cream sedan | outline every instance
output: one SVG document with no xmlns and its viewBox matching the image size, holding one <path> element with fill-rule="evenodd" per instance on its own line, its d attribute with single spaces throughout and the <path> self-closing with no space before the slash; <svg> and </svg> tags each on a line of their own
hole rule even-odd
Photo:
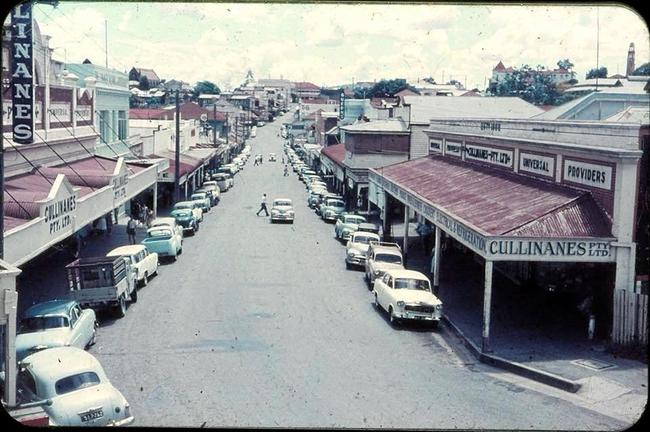
<svg viewBox="0 0 650 432">
<path fill-rule="evenodd" d="M 391 324 L 401 320 L 421 320 L 431 322 L 434 326 L 438 325 L 442 315 L 442 302 L 432 293 L 430 283 L 427 277 L 420 272 L 409 270 L 387 270 L 383 276 L 375 280 L 373 288 L 374 302 L 378 310 L 382 309 L 388 312 Z"/>
<path fill-rule="evenodd" d="M 370 242 L 379 242 L 380 238 L 378 234 L 367 232 L 361 232 L 357 231 L 352 233 L 346 245 L 346 256 L 345 260 L 347 269 L 351 269 L 354 266 L 358 266 L 365 267 L 365 263 L 367 256 Z"/>
<path fill-rule="evenodd" d="M 270 213 L 271 223 L 278 221 L 288 221 L 293 224 L 295 215 L 291 199 L 285 198 L 279 198 L 274 200 Z"/>
<path fill-rule="evenodd" d="M 56 347 L 37 352 L 26 357 L 19 365 L 17 382 L 19 390 L 17 395 L 20 400 L 26 402 L 47 401 L 43 408 L 48 415 L 51 426 L 124 426 L 135 421 L 129 404 L 122 394 L 112 385 L 101 365 L 94 356 L 76 347 Z"/>
</svg>

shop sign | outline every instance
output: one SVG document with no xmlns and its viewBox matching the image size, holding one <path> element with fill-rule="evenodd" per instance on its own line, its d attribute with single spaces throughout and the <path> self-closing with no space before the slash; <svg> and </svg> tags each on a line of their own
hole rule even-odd
<svg viewBox="0 0 650 432">
<path fill-rule="evenodd" d="M 514 151 L 476 145 L 472 144 L 466 144 L 465 149 L 465 158 L 467 159 L 474 160 L 505 167 L 512 168 L 513 164 L 513 152 Z"/>
<path fill-rule="evenodd" d="M 460 157 L 462 157 L 462 143 L 460 142 L 445 140 L 445 154 Z"/>
<path fill-rule="evenodd" d="M 519 157 L 519 171 L 523 171 L 550 177 L 554 177 L 555 169 L 555 157 L 543 156 L 528 153 L 520 152 Z"/>
<path fill-rule="evenodd" d="M 339 118 L 342 119 L 345 117 L 345 95 L 344 91 L 341 91 L 339 101 Z"/>
<path fill-rule="evenodd" d="M 579 239 L 573 240 L 544 240 L 522 239 L 498 239 L 489 241 L 488 247 L 489 259 L 500 260 L 538 260 L 543 259 L 551 261 L 613 261 L 611 242 L 603 240 L 583 240 Z"/>
<path fill-rule="evenodd" d="M 9 126 L 13 124 L 12 117 L 12 109 L 13 105 L 11 100 L 3 100 L 2 124 Z M 34 124 L 42 124 L 42 101 L 34 101 Z"/>
<path fill-rule="evenodd" d="M 32 2 L 26 2 L 16 5 L 11 13 L 11 55 L 12 61 L 11 76 L 12 80 L 11 89 L 13 142 L 21 144 L 32 144 L 34 134 L 34 109 L 33 105 L 34 97 L 33 68 L 32 13 Z"/>
<path fill-rule="evenodd" d="M 123 157 L 119 157 L 114 170 L 112 180 L 112 184 L 114 196 L 114 200 L 120 200 L 126 198 L 127 194 L 128 177 L 128 173 L 126 169 L 126 164 Z"/>
<path fill-rule="evenodd" d="M 75 111 L 77 118 L 78 121 L 91 121 L 92 119 L 92 106 L 90 105 L 77 105 Z"/>
<path fill-rule="evenodd" d="M 71 121 L 71 103 L 65 102 L 52 102 L 48 111 L 49 118 L 50 124 L 59 122 L 63 123 Z"/>
<path fill-rule="evenodd" d="M 463 224 L 440 212 L 436 212 L 436 223 L 445 231 L 457 239 L 462 243 L 472 248 L 476 251 L 484 252 L 486 248 L 486 241 L 484 237 L 473 230 L 467 227 Z"/>
<path fill-rule="evenodd" d="M 607 190 L 611 190 L 612 174 L 612 167 L 604 165 L 595 164 L 565 159 L 564 162 L 564 180 L 584 185 Z"/>
<path fill-rule="evenodd" d="M 430 147 L 430 151 L 438 152 L 438 153 L 442 152 L 442 140 L 440 139 L 430 139 L 429 141 Z"/>
<path fill-rule="evenodd" d="M 67 179 L 63 174 L 59 174 L 54 182 L 47 198 L 38 202 L 40 205 L 40 215 L 47 227 L 48 232 L 51 236 L 55 236 L 61 231 L 72 227 L 77 208 L 77 194 Z"/>
</svg>

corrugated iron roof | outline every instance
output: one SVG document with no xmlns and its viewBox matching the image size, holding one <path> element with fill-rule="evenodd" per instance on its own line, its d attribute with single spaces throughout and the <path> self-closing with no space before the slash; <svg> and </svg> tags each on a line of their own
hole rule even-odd
<svg viewBox="0 0 650 432">
<path fill-rule="evenodd" d="M 398 185 L 412 191 L 426 201 L 448 213 L 470 224 L 489 235 L 556 237 L 594 237 L 607 238 L 612 237 L 610 219 L 594 200 L 589 192 L 579 190 L 492 168 L 452 160 L 438 156 L 431 156 L 375 169 L 376 172 Z"/>
<path fill-rule="evenodd" d="M 338 165 L 344 167 L 343 161 L 345 157 L 345 144 L 336 144 L 330 146 L 324 147 L 321 151 L 321 156 L 326 156 Z"/>
</svg>

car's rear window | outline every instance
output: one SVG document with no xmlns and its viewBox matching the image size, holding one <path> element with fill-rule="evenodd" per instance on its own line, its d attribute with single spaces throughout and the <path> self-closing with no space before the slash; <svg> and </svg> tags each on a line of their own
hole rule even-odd
<svg viewBox="0 0 650 432">
<path fill-rule="evenodd" d="M 383 253 L 376 254 L 375 259 L 377 261 L 385 262 L 388 263 L 392 263 L 401 264 L 401 258 L 399 255 L 384 253 Z"/>
<path fill-rule="evenodd" d="M 60 395 L 85 388 L 100 384 L 100 380 L 98 376 L 95 372 L 90 371 L 74 375 L 58 380 L 55 384 L 55 390 L 58 395 Z"/>
<path fill-rule="evenodd" d="M 41 331 L 54 328 L 69 327 L 68 319 L 63 316 L 38 316 L 36 317 L 31 317 L 21 320 L 18 333 L 28 333 Z"/>
</svg>

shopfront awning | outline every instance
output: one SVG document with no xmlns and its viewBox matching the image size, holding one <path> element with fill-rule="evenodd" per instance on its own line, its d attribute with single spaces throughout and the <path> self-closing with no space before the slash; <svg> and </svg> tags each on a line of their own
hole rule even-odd
<svg viewBox="0 0 650 432">
<path fill-rule="evenodd" d="M 179 178 L 182 185 L 190 175 L 204 164 L 205 160 L 197 155 L 191 156 L 186 152 L 180 153 L 179 169 Z M 176 173 L 175 160 L 175 153 L 170 151 L 162 151 L 153 156 L 156 157 L 167 158 L 169 161 L 168 175 L 163 174 L 159 181 L 174 181 Z"/>
<path fill-rule="evenodd" d="M 613 239 L 610 218 L 598 205 L 589 192 L 583 191 L 528 177 L 471 164 L 459 162 L 439 156 L 431 156 L 370 170 L 369 179 L 398 200 L 410 206 L 467 246 L 489 259 L 518 259 L 532 251 L 538 257 L 540 248 L 547 248 L 543 255 L 559 260 L 566 258 L 565 253 L 557 253 L 556 246 L 563 252 L 568 248 L 570 253 L 589 254 L 582 249 L 584 245 L 567 246 L 565 240 L 593 243 L 595 261 L 611 261 L 613 257 L 609 253 L 609 245 Z M 545 244 L 540 246 L 537 241 L 553 241 L 550 248 Z M 600 248 L 608 251 L 596 252 Z"/>
</svg>

